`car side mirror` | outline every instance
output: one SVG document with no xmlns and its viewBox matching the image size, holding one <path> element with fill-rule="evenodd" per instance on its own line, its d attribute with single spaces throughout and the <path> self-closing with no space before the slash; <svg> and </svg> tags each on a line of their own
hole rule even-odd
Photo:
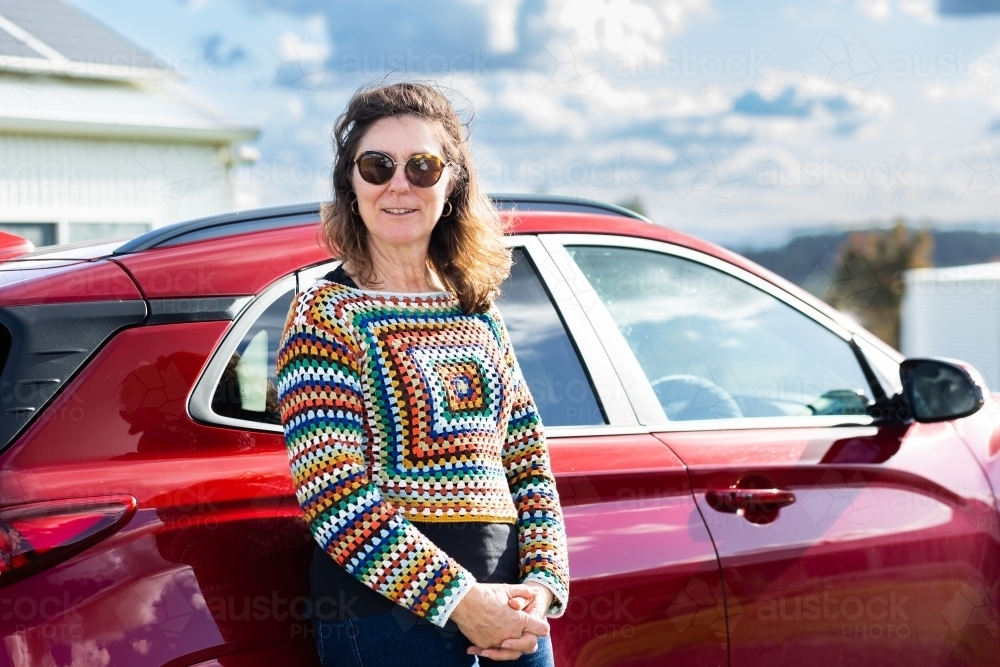
<svg viewBox="0 0 1000 667">
<path fill-rule="evenodd" d="M 939 358 L 914 358 L 903 361 L 899 368 L 904 398 L 916 422 L 935 422 L 956 419 L 974 414 L 984 405 L 985 383 L 980 374 L 972 366 L 956 360 Z"/>
</svg>

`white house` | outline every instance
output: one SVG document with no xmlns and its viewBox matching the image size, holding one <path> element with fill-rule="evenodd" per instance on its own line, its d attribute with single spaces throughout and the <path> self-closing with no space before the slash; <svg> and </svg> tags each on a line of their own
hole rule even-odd
<svg viewBox="0 0 1000 667">
<path fill-rule="evenodd" d="M 139 233 L 177 220 L 233 210 L 232 171 L 236 162 L 255 160 L 256 149 L 244 143 L 258 138 L 258 128 L 239 125 L 218 114 L 186 91 L 180 74 L 76 9 L 56 0 L 0 0 L 0 229 L 28 237 L 36 246 Z"/>
<path fill-rule="evenodd" d="M 993 391 L 1000 391 L 1000 262 L 948 268 L 933 268 L 909 270 L 904 273 L 905 292 L 901 306 L 901 352 L 908 356 L 939 356 L 955 358 L 971 363 L 981 372 Z"/>
</svg>

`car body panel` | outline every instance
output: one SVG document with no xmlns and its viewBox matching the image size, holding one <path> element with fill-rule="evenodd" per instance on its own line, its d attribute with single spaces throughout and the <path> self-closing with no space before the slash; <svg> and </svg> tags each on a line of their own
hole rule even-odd
<svg viewBox="0 0 1000 667">
<path fill-rule="evenodd" d="M 721 666 L 727 663 L 725 617 L 718 566 L 712 542 L 691 495 L 685 467 L 663 444 L 647 434 L 635 435 L 553 438 L 548 441 L 568 534 L 572 588 L 570 602 L 562 618 L 550 620 L 557 664 L 653 666 L 668 663 Z"/>
<path fill-rule="evenodd" d="M 6 306 L 115 300 L 133 300 L 143 298 L 128 274 L 115 262 L 106 260 L 89 261 L 48 261 L 44 267 L 41 262 L 27 262 L 0 264 L 0 305 Z"/>
<path fill-rule="evenodd" d="M 990 398 L 979 412 L 954 422 L 954 428 L 981 466 L 994 491 L 1000 493 L 1000 401 L 1000 394 L 991 394 Z M 1000 495 L 994 492 L 994 499 L 997 504 L 998 513 L 1000 513 Z"/>
<path fill-rule="evenodd" d="M 784 664 L 842 665 L 854 663 L 903 661 L 913 665 L 986 665 L 991 643 L 982 626 L 966 623 L 953 608 L 962 588 L 989 586 L 1000 574 L 1000 533 L 996 529 L 992 492 L 973 457 L 956 438 L 951 423 L 797 429 L 656 433 L 688 466 L 695 495 L 717 547 L 727 587 L 744 613 L 729 626 L 733 667 Z M 767 479 L 765 486 L 793 492 L 795 503 L 779 509 L 769 523 L 757 525 L 743 516 L 714 510 L 705 495 L 712 489 L 728 489 L 756 475 Z"/>
<path fill-rule="evenodd" d="M 4 456 L 0 500 L 4 506 L 62 498 L 88 498 L 123 491 L 137 498 L 140 508 L 124 530 L 79 555 L 4 590 L 15 602 L 65 585 L 71 588 L 73 604 L 56 617 L 35 625 L 14 613 L 0 619 L 0 635 L 30 651 L 34 665 L 62 657 L 73 646 L 94 646 L 114 657 L 111 664 L 159 665 L 182 654 L 210 650 L 231 652 L 234 640 L 243 649 L 295 640 L 311 645 L 308 623 L 292 608 L 304 602 L 312 540 L 294 495 L 282 436 L 222 429 L 193 422 L 185 411 L 186 394 L 230 322 L 198 322 L 133 328 L 118 334 L 58 397 L 43 419 L 35 422 Z"/>
<path fill-rule="evenodd" d="M 119 257 L 118 261 L 129 271 L 148 298 L 170 298 L 254 295 L 279 278 L 301 268 L 328 258 L 329 254 L 318 245 L 316 223 L 285 228 L 151 249 Z"/>
</svg>

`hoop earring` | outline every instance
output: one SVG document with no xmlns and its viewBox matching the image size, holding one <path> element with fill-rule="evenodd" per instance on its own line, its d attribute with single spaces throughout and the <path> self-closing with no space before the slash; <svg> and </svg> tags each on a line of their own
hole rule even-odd
<svg viewBox="0 0 1000 667">
<path fill-rule="evenodd" d="M 360 216 L 360 213 L 357 207 L 358 201 L 359 200 L 355 197 L 352 201 L 350 205 L 351 211 L 356 215 Z"/>
<path fill-rule="evenodd" d="M 447 212 L 443 211 L 441 217 L 443 218 L 451 216 L 454 210 L 454 208 L 450 200 L 446 200 Z"/>
</svg>

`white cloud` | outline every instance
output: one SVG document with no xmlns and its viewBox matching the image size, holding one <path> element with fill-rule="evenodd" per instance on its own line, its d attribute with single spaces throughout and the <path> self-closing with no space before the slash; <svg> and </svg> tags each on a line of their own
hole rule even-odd
<svg viewBox="0 0 1000 667">
<path fill-rule="evenodd" d="M 498 53 L 507 53 L 516 50 L 518 43 L 516 27 L 519 9 L 524 0 L 471 0 L 474 4 L 485 5 L 490 26 L 489 43 L 491 50 Z"/>
<path fill-rule="evenodd" d="M 661 5 L 661 11 L 672 35 L 678 34 L 686 28 L 689 17 L 695 13 L 704 13 L 708 11 L 710 7 L 710 0 L 665 0 Z"/>
<path fill-rule="evenodd" d="M 331 49 L 327 43 L 317 43 L 309 41 L 304 41 L 296 34 L 289 32 L 283 32 L 278 35 L 272 44 L 275 54 L 285 62 L 309 62 L 322 61 L 329 56 Z"/>
<path fill-rule="evenodd" d="M 303 26 L 304 30 L 308 36 L 305 40 L 296 32 L 289 30 L 283 30 L 275 34 L 266 48 L 258 54 L 252 63 L 250 69 L 253 76 L 262 88 L 267 88 L 279 83 L 290 84 L 299 89 L 315 92 L 326 76 L 326 60 L 331 54 L 333 47 L 325 33 L 325 18 L 319 14 L 307 19 Z"/>
<path fill-rule="evenodd" d="M 658 50 L 656 44 L 665 34 L 664 27 L 652 8 L 629 0 L 615 0 L 583 2 L 571 0 L 553 2 L 551 6 L 559 25 L 569 28 L 580 38 L 600 49 L 616 54 L 629 51 L 654 52 Z"/>
<path fill-rule="evenodd" d="M 935 0 L 897 0 L 896 7 L 901 14 L 910 16 L 927 25 L 932 25 L 938 22 L 937 6 Z M 891 17 L 894 3 L 890 0 L 855 0 L 856 7 L 865 15 L 876 21 L 883 21 Z"/>
<path fill-rule="evenodd" d="M 873 54 L 859 35 L 847 41 L 836 35 L 827 34 L 803 64 L 801 71 L 807 75 L 811 87 L 818 90 L 833 88 L 845 84 L 855 89 L 867 90 L 879 74 L 879 65 Z"/>
<path fill-rule="evenodd" d="M 878 21 L 886 20 L 891 12 L 891 4 L 890 0 L 856 0 L 857 7 L 868 17 Z"/>
<path fill-rule="evenodd" d="M 95 640 L 89 640 L 81 642 L 75 641 L 71 644 L 71 662 L 67 667 L 107 667 L 110 663 L 110 656 L 109 651 L 105 648 L 100 648 Z"/>
<path fill-rule="evenodd" d="M 667 0 L 657 3 L 647 3 L 634 0 L 553 0 L 549 6 L 548 19 L 556 29 L 563 28 L 598 49 L 613 54 L 632 53 L 643 56 L 653 55 L 659 52 L 659 45 L 664 39 L 676 36 L 685 30 L 692 14 L 706 12 L 709 7 L 709 0 Z"/>
<path fill-rule="evenodd" d="M 605 67 L 591 43 L 577 35 L 565 36 L 559 33 L 551 36 L 531 60 L 529 64 L 530 69 L 543 74 L 544 82 L 540 86 L 570 89 L 580 93 L 591 92 L 604 73 Z"/>
<path fill-rule="evenodd" d="M 939 101 L 947 97 L 950 92 L 948 86 L 938 83 L 926 85 L 923 92 L 925 98 L 929 101 L 934 102 Z"/>
<path fill-rule="evenodd" d="M 938 18 L 935 3 L 931 0 L 900 0 L 898 7 L 901 14 L 912 16 L 922 23 L 929 25 L 933 25 L 938 22 Z"/>
<path fill-rule="evenodd" d="M 713 90 L 701 95 L 681 88 L 652 85 L 644 87 L 630 81 L 626 84 L 609 77 L 599 77 L 588 90 L 580 90 L 564 83 L 556 82 L 536 72 L 506 74 L 493 99 L 495 105 L 520 117 L 526 125 L 541 134 L 565 134 L 578 140 L 591 139 L 619 131 L 626 133 L 636 125 L 674 120 L 696 120 L 714 117 L 727 112 L 732 104 L 728 96 Z"/>
</svg>

